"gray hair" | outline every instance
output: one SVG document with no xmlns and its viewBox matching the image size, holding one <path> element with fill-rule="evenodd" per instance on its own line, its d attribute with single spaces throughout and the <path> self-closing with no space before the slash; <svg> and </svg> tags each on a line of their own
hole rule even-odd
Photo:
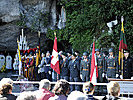
<svg viewBox="0 0 133 100">
<path fill-rule="evenodd" d="M 9 78 L 4 78 L 2 79 L 1 79 L 0 83 L 0 87 L 1 89 L 2 85 L 9 83 L 9 84 L 13 85 L 13 80 Z"/>
<path fill-rule="evenodd" d="M 40 81 L 39 85 L 39 89 L 44 88 L 49 90 L 51 86 L 50 81 L 46 79 L 44 79 Z"/>
<path fill-rule="evenodd" d="M 28 91 L 30 92 L 24 92 L 20 93 L 20 94 L 17 98 L 16 100 L 37 100 L 36 96 L 35 96 L 34 92 Z"/>
<path fill-rule="evenodd" d="M 86 95 L 79 91 L 74 91 L 72 92 L 68 95 L 68 96 L 67 100 L 88 100 Z"/>
</svg>

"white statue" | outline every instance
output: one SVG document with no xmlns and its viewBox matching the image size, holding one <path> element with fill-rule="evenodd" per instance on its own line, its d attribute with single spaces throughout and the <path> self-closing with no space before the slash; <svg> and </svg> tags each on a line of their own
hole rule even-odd
<svg viewBox="0 0 133 100">
<path fill-rule="evenodd" d="M 18 70 L 18 66 L 17 59 L 15 57 L 14 60 L 13 66 L 14 70 Z"/>
<path fill-rule="evenodd" d="M 5 64 L 5 56 L 2 54 L 0 54 L 0 71 L 1 69 Z"/>
<path fill-rule="evenodd" d="M 8 56 L 6 56 L 6 69 L 12 69 L 12 58 L 8 53 Z"/>
</svg>

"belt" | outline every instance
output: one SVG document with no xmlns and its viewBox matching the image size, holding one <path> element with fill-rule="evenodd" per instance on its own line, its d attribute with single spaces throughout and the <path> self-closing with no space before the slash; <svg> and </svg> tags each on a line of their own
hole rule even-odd
<svg viewBox="0 0 133 100">
<path fill-rule="evenodd" d="M 98 68 L 102 68 L 104 66 L 98 66 Z"/>
<path fill-rule="evenodd" d="M 110 69 L 116 69 L 116 67 L 107 67 Z"/>
<path fill-rule="evenodd" d="M 82 69 L 85 71 L 89 71 L 89 69 Z"/>
</svg>

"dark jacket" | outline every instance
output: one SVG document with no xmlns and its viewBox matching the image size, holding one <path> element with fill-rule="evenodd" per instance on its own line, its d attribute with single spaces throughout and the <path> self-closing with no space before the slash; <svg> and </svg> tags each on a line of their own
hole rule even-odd
<svg viewBox="0 0 133 100">
<path fill-rule="evenodd" d="M 130 57 L 129 56 L 126 60 L 124 57 L 123 62 L 123 78 L 126 79 L 131 79 L 131 78 L 133 75 L 132 71 L 133 73 L 133 59 Z"/>
<path fill-rule="evenodd" d="M 7 98 L 7 99 L 8 100 L 16 100 L 17 97 L 15 95 L 11 94 L 5 94 L 7 95 L 2 95 L 2 96 Z M 6 100 L 6 99 L 1 99 L 0 100 Z"/>
<path fill-rule="evenodd" d="M 61 60 L 60 64 L 61 70 L 61 76 L 69 76 L 69 72 L 68 63 L 68 59 L 64 60 L 66 61 Z"/>
<path fill-rule="evenodd" d="M 74 77 L 79 77 L 80 73 L 80 65 L 78 61 L 76 60 L 75 59 L 74 63 L 72 59 L 69 63 L 68 67 L 70 71 L 70 77 L 76 78 Z"/>
</svg>

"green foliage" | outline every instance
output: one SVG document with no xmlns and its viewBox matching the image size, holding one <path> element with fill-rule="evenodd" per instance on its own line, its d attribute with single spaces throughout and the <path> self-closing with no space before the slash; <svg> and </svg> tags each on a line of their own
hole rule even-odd
<svg viewBox="0 0 133 100">
<path fill-rule="evenodd" d="M 111 43 L 113 43 L 116 50 L 118 50 L 119 46 L 120 35 L 121 25 L 121 16 L 124 16 L 124 25 L 127 43 L 130 50 L 133 50 L 133 44 L 132 46 L 133 40 L 133 23 L 132 17 L 133 13 L 133 4 L 131 1 L 133 0 L 60 0 L 62 1 L 58 2 L 58 5 L 64 5 L 66 10 L 67 20 L 66 24 L 66 28 L 61 30 L 53 30 L 56 31 L 57 31 L 57 36 L 59 40 L 69 40 L 69 41 L 74 49 L 74 50 L 78 50 L 82 52 L 90 49 L 94 38 L 95 36 L 96 42 L 96 48 L 102 48 L 106 47 L 107 48 L 111 47 Z M 115 20 L 116 15 L 118 19 L 118 24 L 114 27 L 113 28 L 113 32 L 112 34 L 108 34 L 108 28 L 106 24 L 106 23 L 111 21 L 114 20 Z M 52 39 L 53 39 L 53 31 L 49 31 L 47 32 L 50 33 L 46 35 Z M 104 32 L 101 31 L 104 30 Z"/>
</svg>

